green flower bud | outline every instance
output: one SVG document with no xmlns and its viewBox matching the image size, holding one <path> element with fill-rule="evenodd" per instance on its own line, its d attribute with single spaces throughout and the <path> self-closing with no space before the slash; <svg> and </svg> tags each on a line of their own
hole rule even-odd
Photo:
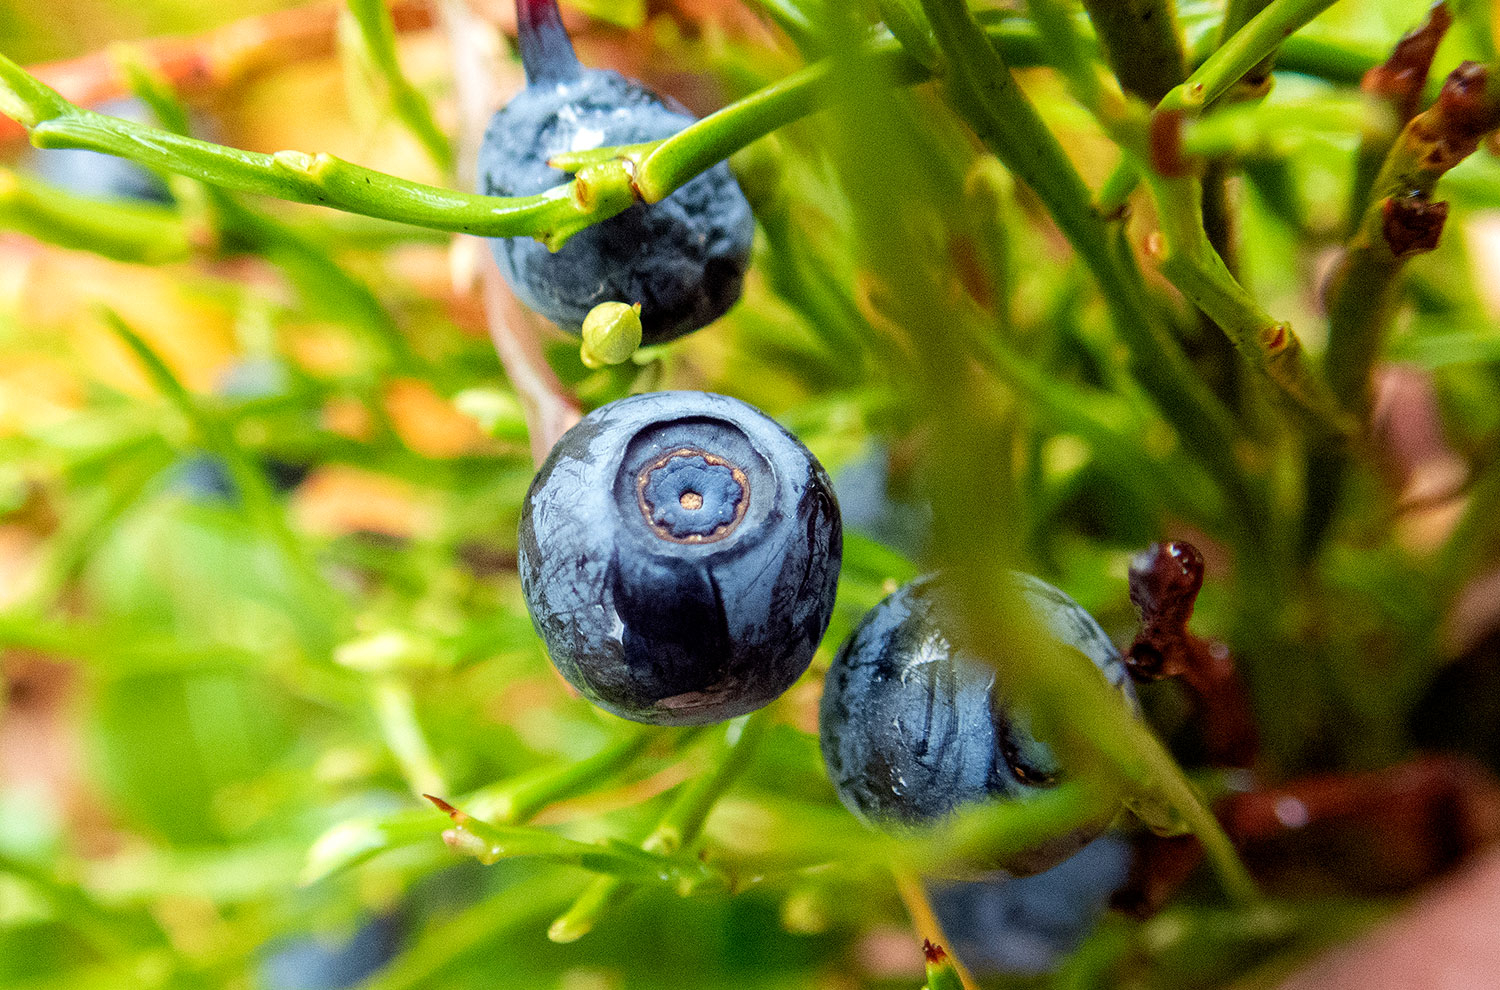
<svg viewBox="0 0 1500 990">
<path fill-rule="evenodd" d="M 584 320 L 582 331 L 583 342 L 580 353 L 583 363 L 590 368 L 600 368 L 606 365 L 617 365 L 628 361 L 640 346 L 642 339 L 641 304 L 629 305 L 617 302 L 606 302 L 595 307 Z"/>
</svg>

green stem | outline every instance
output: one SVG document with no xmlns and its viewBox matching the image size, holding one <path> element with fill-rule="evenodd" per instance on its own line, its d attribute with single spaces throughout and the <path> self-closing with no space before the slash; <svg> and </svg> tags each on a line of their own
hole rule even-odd
<svg viewBox="0 0 1500 990">
<path fill-rule="evenodd" d="M 401 70 L 397 51 L 395 26 L 389 9 L 383 0 L 347 0 L 349 11 L 357 23 L 366 52 L 388 87 L 393 108 L 402 121 L 421 143 L 444 174 L 451 172 L 455 163 L 452 145 L 437 123 L 429 103 Z"/>
<path fill-rule="evenodd" d="M 960 0 L 922 0 L 946 59 L 945 81 L 951 102 L 991 151 L 1037 194 L 1066 238 L 1098 280 L 1115 327 L 1130 350 L 1132 371 L 1183 439 L 1217 477 L 1236 510 L 1230 514 L 1243 536 L 1262 530 L 1271 516 L 1262 489 L 1247 478 L 1235 456 L 1236 427 L 1227 410 L 1209 393 L 1147 299 L 1145 285 L 1130 253 L 1115 250 L 1106 222 L 1093 207 L 1092 195 L 1059 144 L 1016 84 L 1012 74 Z"/>
<path fill-rule="evenodd" d="M 154 265 L 186 261 L 194 252 L 188 229 L 180 212 L 170 207 L 122 200 L 104 200 L 82 196 L 16 172 L 0 169 L 0 226 L 23 233 L 45 243 L 76 250 L 86 250 L 117 261 Z"/>
<path fill-rule="evenodd" d="M 518 896 L 515 887 L 504 888 L 479 903 L 421 927 L 390 964 L 361 984 L 362 990 L 432 990 L 450 982 L 443 977 L 459 961 L 474 955 L 472 968 L 459 979 L 489 965 L 479 953 L 497 946 L 513 945 L 527 936 L 527 931 L 566 902 L 572 887 L 568 871 L 556 867 L 543 869 L 531 878 L 524 896 Z"/>
<path fill-rule="evenodd" d="M 1336 0 L 1274 0 L 1218 48 L 1181 84 L 1170 91 L 1159 103 L 1158 110 L 1198 110 L 1213 102 L 1282 45 L 1290 36 L 1332 4 Z"/>
<path fill-rule="evenodd" d="M 1153 104 L 1185 79 L 1185 61 L 1173 5 L 1165 0 L 1082 0 L 1096 31 L 1111 69 L 1125 90 Z"/>
<path fill-rule="evenodd" d="M 371 689 L 371 702 L 383 738 L 415 795 L 443 793 L 447 790 L 445 779 L 417 717 L 415 701 L 409 685 L 392 674 L 378 679 Z"/>
<path fill-rule="evenodd" d="M 723 877 L 696 858 L 632 847 L 621 843 L 600 844 L 577 841 L 538 828 L 494 825 L 481 821 L 439 799 L 431 800 L 449 816 L 453 826 L 444 832 L 444 841 L 456 852 L 474 857 L 484 866 L 513 858 L 533 858 L 557 864 L 573 866 L 635 883 L 664 883 L 686 894 L 707 886 L 723 886 Z"/>
<path fill-rule="evenodd" d="M 1217 38 L 1217 43 L 1220 47 L 1237 33 L 1266 7 L 1270 0 L 1227 0 L 1224 15 Z"/>
<path fill-rule="evenodd" d="M 1168 179 L 1153 172 L 1149 174 L 1166 245 L 1160 266 L 1164 275 L 1223 330 L 1245 361 L 1276 383 L 1307 417 L 1315 429 L 1324 433 L 1349 434 L 1354 428 L 1325 385 L 1311 373 L 1305 362 L 1299 338 L 1288 323 L 1275 319 L 1236 281 L 1208 239 L 1202 223 L 1201 188 L 1195 178 Z"/>
<path fill-rule="evenodd" d="M 770 724 L 769 709 L 762 709 L 740 722 L 731 723 L 711 769 L 685 785 L 657 825 L 641 844 L 642 851 L 659 856 L 674 856 L 691 845 L 697 838 L 712 807 L 746 767 Z M 548 937 L 554 942 L 572 942 L 587 934 L 604 914 L 630 892 L 631 886 L 618 877 L 601 877 L 592 884 L 565 913 L 557 918 L 549 928 Z"/>
<path fill-rule="evenodd" d="M 291 530 L 274 492 L 264 474 L 242 450 L 217 416 L 202 406 L 145 340 L 110 309 L 101 311 L 108 325 L 134 354 L 162 394 L 195 428 L 201 441 L 210 453 L 221 459 L 229 471 L 249 518 L 279 551 L 311 600 L 319 602 L 331 632 L 336 637 L 347 631 L 351 622 L 347 604 L 326 582 L 303 544 Z"/>
<path fill-rule="evenodd" d="M 30 129 L 38 146 L 85 147 L 226 188 L 328 207 L 352 213 L 435 230 L 465 232 L 488 237 L 536 236 L 555 249 L 582 229 L 626 209 L 634 201 L 624 161 L 603 161 L 596 170 L 536 196 L 512 198 L 479 196 L 407 181 L 329 156 L 287 151 L 272 155 L 241 151 L 175 135 L 77 108 L 8 59 L 0 55 L 0 110 Z M 649 194 L 660 198 L 702 169 L 780 126 L 822 107 L 826 101 L 827 66 L 819 63 L 746 98 L 747 109 L 731 106 L 655 147 L 648 175 Z M 1332 42 L 1290 38 L 1283 50 L 1284 67 L 1339 81 L 1355 80 L 1380 58 L 1366 51 Z M 983 29 L 988 39 L 1008 62 L 1020 67 L 1048 64 L 1052 56 L 1034 28 L 1018 18 L 1006 18 Z M 873 44 L 865 51 L 899 82 L 915 83 L 928 78 L 928 72 L 893 40 Z"/>
<path fill-rule="evenodd" d="M 1431 202 L 1441 177 L 1476 150 L 1482 137 L 1500 127 L 1500 84 L 1496 70 L 1472 66 L 1455 69 L 1436 104 L 1407 123 L 1390 149 L 1372 188 L 1369 205 L 1328 283 L 1329 339 L 1325 362 L 1330 383 L 1343 406 L 1361 418 L 1369 411 L 1369 375 L 1383 344 L 1399 276 L 1408 258 L 1435 247 L 1447 212 Z"/>
<path fill-rule="evenodd" d="M 1367 71 L 1380 63 L 1385 54 L 1376 46 L 1329 38 L 1320 38 L 1295 35 L 1284 41 L 1277 55 L 1277 64 L 1281 70 L 1314 77 L 1336 85 L 1357 86 Z"/>
<path fill-rule="evenodd" d="M 662 734 L 660 729 L 642 727 L 585 759 L 544 766 L 476 792 L 464 801 L 464 806 L 476 817 L 501 824 L 518 824 L 526 822 L 547 806 L 595 787 L 631 765 Z M 689 736 L 692 729 L 679 735 Z"/>
<path fill-rule="evenodd" d="M 0 56 L 0 109 L 29 128 L 36 146 L 83 148 L 130 158 L 141 164 L 230 189 L 345 210 L 443 230 L 490 236 L 535 236 L 556 248 L 579 230 L 628 208 L 635 200 L 623 162 L 610 162 L 576 176 L 574 180 L 532 197 L 487 197 L 406 181 L 323 154 L 284 151 L 271 155 L 232 149 L 89 111 L 72 105 L 7 58 Z"/>
</svg>

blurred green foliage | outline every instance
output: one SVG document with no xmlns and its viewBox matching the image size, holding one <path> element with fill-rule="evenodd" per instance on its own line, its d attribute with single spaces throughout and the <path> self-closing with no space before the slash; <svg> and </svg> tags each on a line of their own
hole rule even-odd
<svg viewBox="0 0 1500 990">
<path fill-rule="evenodd" d="M 716 327 L 606 369 L 585 367 L 575 341 L 549 334 L 546 359 L 588 408 L 635 391 L 689 386 L 743 397 L 794 430 L 846 486 L 844 512 L 891 522 L 850 527 L 834 620 L 812 672 L 759 720 L 693 732 L 639 729 L 568 696 L 533 634 L 514 571 L 516 521 L 532 469 L 522 411 L 461 280 L 466 252 L 424 232 L 174 183 L 172 253 L 135 265 L 8 236 L 0 247 L 20 275 L 0 283 L 0 636 L 10 690 L 0 724 L 0 987 L 280 987 L 271 960 L 309 936 L 336 948 L 379 918 L 398 932 L 393 959 L 368 959 L 367 987 L 917 987 L 924 972 L 880 844 L 836 803 L 814 737 L 820 671 L 862 615 L 898 584 L 939 563 L 986 580 L 1010 565 L 1033 571 L 1070 592 L 1123 644 L 1135 628 L 1124 575 L 1131 553 L 1168 535 L 1194 539 L 1211 561 L 1195 627 L 1228 643 L 1245 668 L 1265 741 L 1261 780 L 1392 766 L 1432 738 L 1493 755 L 1482 695 L 1424 708 L 1431 684 L 1463 649 L 1461 596 L 1496 558 L 1500 387 L 1493 215 L 1500 167 L 1483 151 L 1442 179 L 1449 228 L 1436 251 L 1409 264 L 1383 357 L 1411 370 L 1419 397 L 1356 454 L 1325 540 L 1309 553 L 1295 545 L 1308 511 L 1303 462 L 1318 440 L 1151 269 L 1142 291 L 1234 417 L 1234 462 L 1264 491 L 1264 518 L 1248 519 L 1210 460 L 1184 442 L 1137 376 L 1098 288 L 1031 191 L 984 149 L 935 84 L 897 91 L 852 57 L 863 6 L 766 0 L 785 35 L 743 30 L 744 9 L 702 4 L 702 23 L 658 5 L 612 4 L 596 47 L 732 100 L 778 80 L 806 58 L 833 55 L 833 107 L 749 146 L 733 159 L 761 226 L 745 301 Z M 1345 0 L 1302 32 L 1343 60 L 1340 81 L 1280 72 L 1243 154 L 1229 155 L 1233 263 L 1259 303 L 1322 353 L 1321 271 L 1346 234 L 1357 133 L 1308 122 L 1349 94 L 1350 65 L 1389 48 L 1424 12 L 1411 0 Z M 1354 890 L 1228 906 L 1205 874 L 1152 921 L 1111 918 L 1052 980 L 990 978 L 995 985 L 1203 987 L 1269 985 L 1305 954 L 1348 935 L 1392 906 Z M 0 51 L 22 63 L 84 54 L 120 37 L 199 30 L 286 3 L 0 3 Z M 386 111 L 363 123 L 315 103 L 289 108 L 251 87 L 209 110 L 267 140 L 320 127 L 394 171 L 423 157 Z M 1049 69 L 1025 72 L 1022 86 L 1091 189 L 1104 187 L 1121 153 Z M 1234 782 L 1191 765 L 1198 740 L 1172 686 L 1145 692 L 1153 722 L 1210 794 Z M 455 824 L 419 798 L 427 791 L 490 823 L 491 867 L 456 854 L 439 837 Z M 1464 59 L 1494 56 L 1480 5 L 1470 4 L 1436 56 L 1435 79 Z M 1053 733 L 1078 735 L 1088 779 L 1109 777 L 1108 712 L 1086 709 Z M 415 89 L 445 108 L 447 60 L 402 46 Z M 1211 44 L 1221 8 L 1194 2 L 1177 10 L 1192 54 Z M 228 372 L 269 362 L 281 369 L 275 389 L 247 395 L 222 386 Z M 1155 228 L 1151 200 L 1136 192 L 1118 243 L 1138 250 Z M 569 945 L 547 939 L 563 915 L 588 933 Z M 49 238 L 32 215 L 22 231 L 77 249 L 73 227 Z M 309 466 L 308 479 L 278 491 L 281 465 Z M 998 818 L 1013 840 L 1027 819 Z"/>
</svg>

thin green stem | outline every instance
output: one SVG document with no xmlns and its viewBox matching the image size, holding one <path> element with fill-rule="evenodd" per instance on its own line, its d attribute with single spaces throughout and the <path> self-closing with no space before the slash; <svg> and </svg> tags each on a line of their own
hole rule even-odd
<svg viewBox="0 0 1500 990">
<path fill-rule="evenodd" d="M 270 483 L 258 466 L 245 454 L 216 415 L 201 405 L 148 343 L 113 311 L 105 309 L 102 314 L 107 324 L 135 355 L 161 393 L 193 425 L 205 447 L 224 462 L 238 491 L 248 517 L 279 551 L 307 595 L 322 606 L 321 610 L 334 637 L 346 633 L 351 621 L 347 603 L 327 583 L 303 544 L 291 530 Z"/>
<path fill-rule="evenodd" d="M 326 155 L 289 151 L 268 155 L 227 148 L 93 113 L 75 106 L 9 60 L 0 55 L 0 110 L 30 129 L 38 146 L 86 147 L 225 188 L 315 205 L 434 230 L 465 232 L 488 237 L 536 236 L 555 249 L 580 230 L 626 209 L 634 200 L 626 161 L 602 160 L 596 169 L 536 196 L 511 198 L 479 196 L 407 181 Z M 650 196 L 660 198 L 701 170 L 775 129 L 825 106 L 827 67 L 820 62 L 746 98 L 747 107 L 731 106 L 653 148 L 645 184 Z M 1380 58 L 1360 48 L 1293 37 L 1283 49 L 1283 66 L 1340 81 L 1355 80 Z M 1015 17 L 985 26 L 985 35 L 1007 61 L 1019 67 L 1049 64 L 1051 55 L 1034 27 Z M 928 78 L 928 72 L 892 39 L 870 45 L 864 53 L 885 68 L 895 82 L 914 83 Z"/>
<path fill-rule="evenodd" d="M 1077 45 L 1072 26 L 1059 9 L 1044 0 L 1033 0 L 1032 7 L 1040 31 L 1056 51 L 1076 97 L 1093 113 L 1107 131 L 1137 163 L 1153 193 L 1165 242 L 1161 271 L 1200 311 L 1217 324 L 1250 365 L 1281 388 L 1304 413 L 1319 432 L 1344 433 L 1350 428 L 1324 387 L 1306 368 L 1299 341 L 1289 325 L 1269 317 L 1235 279 L 1205 231 L 1202 184 L 1195 177 L 1168 178 L 1143 165 L 1149 154 L 1146 136 L 1136 103 L 1119 101 L 1107 88 L 1096 85 Z"/>
<path fill-rule="evenodd" d="M 117 261 L 153 265 L 168 264 L 188 260 L 195 251 L 187 223 L 179 211 L 167 206 L 123 200 L 102 200 L 73 193 L 21 173 L 0 169 L 0 227 L 18 231 L 45 243 L 76 250 L 86 250 Z"/>
<path fill-rule="evenodd" d="M 1338 265 L 1328 281 L 1329 341 L 1325 361 L 1329 381 L 1344 407 L 1362 418 L 1368 411 L 1370 373 L 1383 345 L 1400 273 L 1411 256 L 1435 248 L 1446 218 L 1446 207 L 1432 202 L 1440 178 L 1476 150 L 1482 137 L 1500 127 L 1500 81 L 1495 70 L 1466 64 L 1453 72 L 1436 105 L 1409 121 L 1394 142 L 1371 189 L 1370 202 Z"/>
<path fill-rule="evenodd" d="M 524 896 L 517 896 L 516 888 L 505 888 L 489 897 L 448 917 L 429 923 L 411 936 L 409 943 L 391 963 L 362 984 L 362 990 L 428 990 L 445 985 L 443 974 L 454 967 L 455 963 L 492 946 L 512 945 L 523 936 L 524 927 L 533 926 L 566 903 L 573 887 L 568 871 L 554 867 L 541 871 L 531 879 Z M 473 968 L 478 969 L 487 964 L 477 959 Z"/>
<path fill-rule="evenodd" d="M 1131 254 L 1115 250 L 1107 224 L 1093 206 L 1093 197 L 1060 145 L 1016 84 L 1010 72 L 964 5 L 956 0 L 922 0 L 947 62 L 944 78 L 951 102 L 991 151 L 1037 194 L 1062 232 L 1098 280 L 1115 327 L 1130 350 L 1132 371 L 1183 439 L 1217 477 L 1235 508 L 1230 518 L 1244 536 L 1262 530 L 1271 516 L 1262 489 L 1246 477 L 1235 455 L 1236 428 L 1229 412 L 1206 390 L 1148 300 L 1143 280 Z"/>
<path fill-rule="evenodd" d="M 452 825 L 443 835 L 444 841 L 456 852 L 473 857 L 488 866 L 509 858 L 534 858 L 562 865 L 569 865 L 634 883 L 659 883 L 687 893 L 709 886 L 724 886 L 724 877 L 695 857 L 634 847 L 621 843 L 600 844 L 577 841 L 539 828 L 492 825 L 474 818 L 461 810 L 429 796 L 435 805 L 449 816 Z"/>
<path fill-rule="evenodd" d="M 454 164 L 453 147 L 438 124 L 428 101 L 401 70 L 397 51 L 395 26 L 389 9 L 383 0 L 347 0 L 348 9 L 357 24 L 366 53 L 388 88 L 393 108 L 402 121 L 420 142 L 444 174 L 451 172 Z"/>
<path fill-rule="evenodd" d="M 328 155 L 286 151 L 271 155 L 223 147 L 73 106 L 8 59 L 0 55 L 0 110 L 28 127 L 37 146 L 83 148 L 131 158 L 141 164 L 230 189 L 386 218 L 419 226 L 486 236 L 536 236 L 555 248 L 591 224 L 625 210 L 636 200 L 623 162 L 606 163 L 577 175 L 574 180 L 535 196 L 509 198 L 480 196 L 402 180 Z"/>
<path fill-rule="evenodd" d="M 1225 6 L 1224 16 L 1218 34 L 1216 44 L 1220 47 L 1237 33 L 1266 7 L 1270 0 L 1228 0 Z"/>
<path fill-rule="evenodd" d="M 475 819 L 501 826 L 522 825 L 551 804 L 604 787 L 641 755 L 651 742 L 661 738 L 663 730 L 645 726 L 583 760 L 545 766 L 461 796 L 456 803 Z M 311 845 L 301 880 L 306 884 L 350 868 L 386 851 L 431 840 L 431 818 L 426 812 L 404 811 L 381 817 L 348 819 L 330 828 Z M 696 735 L 697 729 L 675 733 L 673 747 L 682 747 Z"/>
<path fill-rule="evenodd" d="M 744 770 L 756 751 L 770 723 L 769 709 L 763 709 L 738 722 L 731 723 L 710 770 L 701 774 L 684 786 L 657 825 L 641 844 L 642 851 L 659 856 L 675 856 L 695 842 L 712 807 Z M 572 942 L 587 934 L 604 914 L 630 892 L 630 885 L 619 877 L 602 877 L 583 892 L 575 903 L 550 926 L 547 937 L 556 942 Z"/>
<path fill-rule="evenodd" d="M 1164 0 L 1082 0 L 1096 31 L 1111 69 L 1125 90 L 1154 105 L 1185 78 L 1185 58 L 1175 16 L 1175 5 Z M 1039 4 L 1032 0 L 1031 6 L 1034 12 Z"/>
<path fill-rule="evenodd" d="M 908 54 L 931 72 L 938 67 L 940 59 L 934 36 L 921 11 L 919 0 L 877 0 L 877 9 L 882 21 Z"/>
<path fill-rule="evenodd" d="M 822 61 L 807 67 L 695 123 L 664 142 L 649 147 L 640 155 L 636 171 L 636 186 L 645 202 L 658 202 L 684 182 L 753 141 L 821 108 L 834 91 L 832 62 Z M 896 85 L 911 84 L 927 76 L 925 68 L 898 48 L 888 47 L 873 51 Z"/>
<path fill-rule="evenodd" d="M 1304 359 L 1300 340 L 1287 322 L 1276 320 L 1236 281 L 1208 239 L 1202 222 L 1200 182 L 1190 177 L 1170 179 L 1153 172 L 1148 175 L 1158 209 L 1166 247 L 1159 264 L 1164 275 L 1224 331 L 1244 360 L 1278 385 L 1318 431 L 1335 434 L 1348 434 L 1355 428 L 1321 380 L 1313 376 Z"/>
<path fill-rule="evenodd" d="M 527 821 L 548 805 L 591 789 L 608 780 L 635 762 L 653 741 L 661 737 L 661 729 L 642 727 L 634 730 L 619 740 L 585 759 L 544 766 L 476 792 L 464 801 L 464 805 L 475 817 L 501 824 L 519 824 Z M 692 729 L 679 735 L 691 736 Z"/>
<path fill-rule="evenodd" d="M 1332 4 L 1336 0 L 1274 0 L 1218 48 L 1181 84 L 1170 91 L 1159 103 L 1159 110 L 1198 110 L 1213 102 L 1282 45 L 1295 32 Z"/>
<path fill-rule="evenodd" d="M 414 795 L 447 792 L 445 778 L 418 719 L 414 697 L 408 684 L 395 675 L 386 675 L 378 679 L 371 689 L 371 702 L 381 734 L 390 752 L 396 759 Z"/>
</svg>

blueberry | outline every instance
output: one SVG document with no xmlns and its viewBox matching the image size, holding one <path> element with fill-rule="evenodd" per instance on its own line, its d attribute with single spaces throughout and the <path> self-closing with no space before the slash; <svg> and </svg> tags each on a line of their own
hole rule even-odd
<svg viewBox="0 0 1500 990">
<path fill-rule="evenodd" d="M 341 943 L 331 943 L 312 937 L 304 937 L 279 943 L 261 965 L 259 985 L 265 990 L 339 990 L 360 985 L 395 958 L 401 948 L 403 926 L 395 915 L 374 916 L 362 925 L 348 940 Z"/>
<path fill-rule="evenodd" d="M 899 829 L 933 823 L 965 804 L 1026 797 L 1055 784 L 1060 770 L 1050 749 L 1031 735 L 1023 720 L 996 699 L 994 670 L 969 656 L 951 641 L 941 578 L 929 576 L 908 583 L 869 612 L 839 652 L 826 677 L 820 713 L 821 747 L 828 770 L 843 803 L 867 823 Z M 1134 705 L 1134 694 L 1120 654 L 1091 616 L 1063 592 L 1032 576 L 1016 574 L 1023 597 L 1052 636 L 1086 654 Z M 997 866 L 1018 875 L 1046 869 L 1096 837 L 1108 822 L 1103 821 Z"/>
<path fill-rule="evenodd" d="M 30 156 L 31 167 L 39 177 L 62 189 L 84 196 L 105 199 L 131 199 L 168 204 L 174 200 L 165 183 L 157 175 L 137 164 L 111 155 L 80 149 L 37 149 Z M 138 122 L 147 122 L 150 114 L 140 100 L 126 99 L 101 104 L 96 108 L 99 113 Z"/>
<path fill-rule="evenodd" d="M 519 572 L 533 622 L 560 674 L 595 704 L 625 718 L 657 724 L 702 724 L 721 721 L 762 707 L 785 691 L 806 670 L 831 616 L 842 550 L 841 523 L 831 485 L 821 465 L 801 443 L 758 410 L 733 398 L 698 392 L 661 392 L 628 397 L 595 410 L 559 440 L 535 477 L 524 502 L 519 537 Z"/>
<path fill-rule="evenodd" d="M 691 180 L 660 203 L 635 205 L 615 217 L 585 229 L 553 254 L 532 237 L 493 239 L 492 250 L 508 283 L 525 304 L 569 332 L 578 333 L 588 312 L 601 302 L 641 303 L 644 344 L 658 344 L 703 327 L 727 312 L 739 298 L 755 227 L 749 205 L 726 164 L 720 163 Z M 480 191 L 497 196 L 532 196 L 567 181 L 567 176 L 546 164 L 557 153 L 655 141 L 673 135 L 695 121 L 688 111 L 614 72 L 586 69 L 578 63 L 553 0 L 517 0 L 520 45 L 529 85 L 492 119 L 479 154 Z"/>
<path fill-rule="evenodd" d="M 1128 842 L 1117 834 L 1105 834 L 1049 870 L 1029 876 L 999 880 L 936 883 L 931 886 L 931 903 L 954 952 L 976 975 L 1004 974 L 1035 975 L 1050 972 L 1088 935 L 1108 909 L 1112 895 L 1125 884 L 1129 876 L 1132 852 Z"/>
</svg>

